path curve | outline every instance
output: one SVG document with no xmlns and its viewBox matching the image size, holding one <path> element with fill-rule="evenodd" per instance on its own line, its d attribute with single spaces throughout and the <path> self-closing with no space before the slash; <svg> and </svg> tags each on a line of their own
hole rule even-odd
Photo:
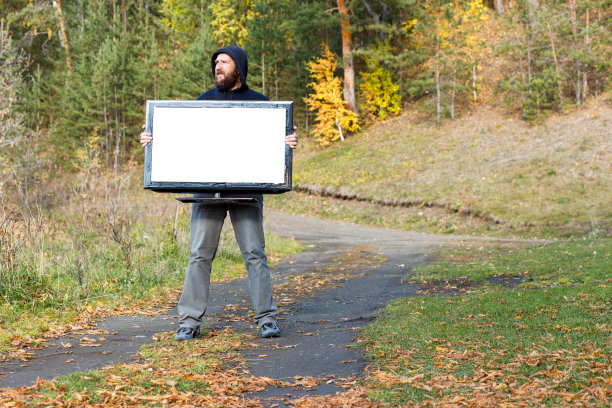
<svg viewBox="0 0 612 408">
<path fill-rule="evenodd" d="M 271 387 L 256 395 L 274 405 L 281 399 L 289 399 L 309 395 L 319 395 L 343 391 L 341 379 L 360 377 L 364 375 L 368 362 L 360 350 L 353 347 L 358 328 L 370 322 L 379 310 L 396 298 L 414 296 L 417 286 L 402 282 L 416 264 L 424 263 L 443 246 L 472 243 L 518 241 L 502 239 L 464 236 L 426 234 L 357 225 L 269 211 L 265 223 L 266 230 L 277 235 L 294 238 L 309 248 L 293 257 L 292 263 L 285 263 L 274 269 L 274 277 L 277 282 L 287 276 L 310 272 L 319 265 L 330 265 L 330 259 L 344 251 L 357 250 L 384 255 L 384 263 L 366 265 L 353 272 L 355 276 L 329 288 L 317 291 L 314 295 L 304 299 L 296 306 L 285 312 L 286 321 L 281 321 L 284 332 L 282 337 L 273 341 L 261 340 L 257 342 L 265 351 L 263 359 L 257 357 L 263 350 L 258 348 L 245 352 L 250 372 L 257 376 L 266 376 L 281 380 L 289 380 L 297 376 L 312 376 L 323 380 L 317 388 L 288 390 Z M 527 243 L 534 241 L 518 240 Z"/>
<path fill-rule="evenodd" d="M 257 339 L 258 348 L 245 352 L 246 367 L 253 375 L 287 379 L 297 376 L 308 376 L 332 379 L 313 389 L 293 391 L 295 396 L 307 394 L 325 394 L 341 390 L 334 382 L 333 378 L 344 378 L 362 375 L 367 362 L 358 350 L 350 347 L 356 333 L 355 329 L 369 322 L 377 311 L 393 299 L 414 295 L 415 286 L 400 282 L 415 264 L 424 262 L 442 245 L 452 245 L 461 243 L 505 240 L 487 238 L 424 234 L 355 225 L 271 211 L 266 211 L 264 224 L 266 231 L 282 236 L 293 238 L 307 246 L 306 250 L 293 256 L 273 269 L 273 279 L 275 284 L 290 276 L 308 273 L 349 248 L 363 246 L 383 254 L 387 260 L 377 267 L 359 271 L 361 276 L 345 280 L 304 299 L 282 311 L 284 319 L 280 321 L 284 336 L 277 339 Z M 50 340 L 47 348 L 31 351 L 37 356 L 26 362 L 16 360 L 0 363 L 0 388 L 33 385 L 38 378 L 49 379 L 79 371 L 91 370 L 137 358 L 140 346 L 152 342 L 154 333 L 177 330 L 176 307 L 156 316 L 122 316 L 107 318 L 97 323 L 98 328 L 107 332 L 102 337 L 85 332 Z M 233 326 L 237 331 L 253 332 L 253 326 L 242 319 L 229 319 L 222 307 L 229 305 L 242 306 L 248 314 L 248 295 L 245 281 L 213 284 L 207 326 Z M 104 338 L 96 348 L 77 345 L 83 337 Z M 259 395 L 264 399 L 288 394 L 286 389 L 269 389 Z M 74 344 L 72 348 L 63 347 L 67 343 Z"/>
</svg>

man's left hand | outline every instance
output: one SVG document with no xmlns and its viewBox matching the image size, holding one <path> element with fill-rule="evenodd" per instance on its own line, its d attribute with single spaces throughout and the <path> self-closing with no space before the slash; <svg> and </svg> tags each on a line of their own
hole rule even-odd
<svg viewBox="0 0 612 408">
<path fill-rule="evenodd" d="M 294 126 L 294 132 L 291 134 L 286 136 L 285 139 L 286 144 L 293 149 L 295 149 L 297 147 L 298 141 L 298 136 L 295 131 L 297 130 L 297 126 Z"/>
</svg>

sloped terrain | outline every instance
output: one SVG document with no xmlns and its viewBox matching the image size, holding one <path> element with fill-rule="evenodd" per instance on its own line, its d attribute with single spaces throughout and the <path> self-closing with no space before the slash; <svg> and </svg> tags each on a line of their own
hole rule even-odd
<svg viewBox="0 0 612 408">
<path fill-rule="evenodd" d="M 604 231 L 609 228 L 612 214 L 612 110 L 608 94 L 590 102 L 585 108 L 550 117 L 541 124 L 533 126 L 496 108 L 483 107 L 454 121 L 448 120 L 438 127 L 418 119 L 414 110 L 406 109 L 404 114 L 373 126 L 365 132 L 325 149 L 307 143 L 296 154 L 293 177 L 296 191 L 335 196 L 345 199 L 369 201 L 382 206 L 415 207 L 425 216 L 423 208 L 437 208 L 446 213 L 475 217 L 486 223 L 507 225 L 516 228 L 546 227 L 571 231 Z M 272 201 L 291 207 L 292 198 L 284 197 Z M 406 221 L 397 227 L 411 229 L 411 221 Z M 316 212 L 311 203 L 310 213 Z"/>
</svg>

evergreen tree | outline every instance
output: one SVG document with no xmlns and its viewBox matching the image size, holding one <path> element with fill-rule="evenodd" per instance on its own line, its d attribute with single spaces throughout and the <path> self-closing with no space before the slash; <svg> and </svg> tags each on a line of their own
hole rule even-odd
<svg viewBox="0 0 612 408">
<path fill-rule="evenodd" d="M 355 63 L 361 71 L 368 69 L 368 65 L 363 66 L 366 60 L 370 67 L 380 67 L 394 73 L 398 81 L 400 96 L 421 96 L 415 93 L 411 81 L 422 71 L 423 67 L 430 57 L 430 49 L 423 46 L 417 23 L 429 27 L 431 23 L 431 17 L 422 5 L 424 3 L 413 0 L 362 0 L 353 2 L 353 29 L 356 38 L 354 55 L 358 59 Z"/>
<path fill-rule="evenodd" d="M 290 76 L 287 64 L 288 58 L 293 47 L 292 34 L 289 23 L 291 19 L 290 13 L 290 0 L 254 0 L 253 15 L 247 26 L 248 34 L 245 44 L 249 57 L 249 84 L 271 98 L 276 100 L 290 97 L 288 90 L 292 85 L 289 80 Z"/>
<path fill-rule="evenodd" d="M 158 90 L 157 94 L 169 99 L 192 99 L 213 85 L 211 74 L 210 56 L 217 48 L 216 40 L 210 23 L 213 18 L 205 0 L 165 0 L 160 12 L 163 16 L 164 32 L 167 39 L 162 46 L 167 49 L 174 50 L 174 52 L 164 56 L 167 61 L 162 64 L 168 67 L 164 80 L 155 88 Z M 161 69 L 162 63 L 155 68 Z M 156 51 L 159 55 L 162 51 Z"/>
<path fill-rule="evenodd" d="M 81 0 L 54 2 L 50 0 L 18 0 L 0 3 L 5 29 L 10 26 L 15 50 L 25 56 L 22 86 L 27 97 L 14 113 L 21 115 L 23 125 L 31 130 L 41 126 L 49 135 L 56 161 L 69 168 L 77 152 L 96 134 L 101 156 L 108 167 L 128 157 L 137 146 L 136 138 L 144 118 L 144 104 L 147 99 L 191 99 L 212 86 L 209 57 L 219 45 L 243 44 L 250 58 L 249 84 L 274 99 L 294 100 L 297 123 L 309 125 L 311 114 L 321 112 L 306 105 L 311 81 L 308 61 L 319 58 L 319 44 L 326 43 L 334 54 L 342 54 L 342 32 L 350 32 L 357 82 L 366 114 L 379 117 L 396 112 L 402 97 L 432 99 L 438 123 L 445 114 L 453 118 L 458 110 L 477 98 L 476 55 L 472 37 L 484 15 L 483 0 L 355 0 L 345 4 L 351 9 L 350 27 L 341 26 L 338 0 L 121 0 Z M 561 111 L 571 105 L 580 106 L 607 87 L 611 73 L 611 0 L 518 0 L 515 6 L 505 8 L 505 17 L 516 35 L 504 48 L 509 75 L 504 87 L 510 103 L 517 101 L 525 120 L 534 120 L 550 111 Z"/>
<path fill-rule="evenodd" d="M 309 94 L 308 84 L 311 80 L 309 71 L 307 67 L 307 62 L 319 57 L 320 53 L 320 43 L 326 43 L 334 53 L 341 53 L 341 39 L 338 29 L 339 25 L 338 14 L 330 12 L 335 6 L 335 0 L 311 0 L 305 1 L 291 0 L 291 17 L 288 21 L 289 28 L 288 37 L 288 42 L 291 46 L 283 63 L 287 71 L 286 78 L 288 85 L 284 98 L 294 100 L 296 114 L 298 122 L 305 124 L 305 131 L 309 132 L 310 119 L 308 107 L 304 104 L 304 98 Z"/>
<path fill-rule="evenodd" d="M 29 76 L 39 65 L 43 70 L 52 69 L 53 61 L 61 52 L 60 38 L 58 34 L 58 21 L 52 2 L 48 0 L 15 0 L 8 2 L 0 2 L 0 15 L 5 25 L 5 29 L 10 29 L 16 51 L 23 51 L 28 61 L 25 67 L 24 76 Z"/>
<path fill-rule="evenodd" d="M 540 4 L 534 0 L 520 1 L 518 11 L 507 13 L 509 24 L 520 34 L 502 49 L 515 62 L 510 77 L 503 86 L 509 92 L 507 102 L 512 105 L 518 99 L 523 118 L 530 121 L 535 120 L 553 110 L 560 111 L 571 101 L 578 106 L 583 105 L 590 94 L 596 95 L 608 81 L 610 72 L 610 0 L 597 1 L 573 0 Z"/>
<path fill-rule="evenodd" d="M 22 76 L 24 60 L 23 54 L 17 50 L 8 32 L 4 27 L 4 20 L 0 24 L 0 204 L 4 207 L 13 207 L 25 218 L 29 216 L 30 206 L 32 200 L 30 188 L 32 184 L 43 179 L 45 175 L 42 170 L 43 156 L 38 154 L 42 149 L 37 143 L 38 133 L 27 126 L 27 116 L 23 112 L 23 91 L 25 84 Z M 26 233 L 30 234 L 30 224 L 26 223 Z"/>
</svg>

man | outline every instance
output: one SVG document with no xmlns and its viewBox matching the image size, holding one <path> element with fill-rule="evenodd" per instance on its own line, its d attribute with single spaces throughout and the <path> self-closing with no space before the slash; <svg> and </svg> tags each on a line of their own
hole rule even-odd
<svg viewBox="0 0 612 408">
<path fill-rule="evenodd" d="M 200 326 L 207 308 L 209 294 L 211 265 L 217 249 L 221 230 L 226 216 L 229 211 L 235 234 L 247 268 L 249 289 L 253 306 L 256 312 L 255 321 L 259 328 L 261 337 L 267 338 L 280 336 L 280 330 L 277 325 L 276 320 L 278 309 L 272 296 L 270 270 L 267 261 L 263 228 L 263 198 L 261 194 L 252 194 L 257 202 L 235 204 L 211 205 L 196 203 L 192 204 L 191 227 L 191 255 L 185 278 L 183 292 L 178 304 L 179 320 L 180 327 L 174 339 L 180 341 L 200 337 Z M 216 51 L 211 58 L 212 71 L 216 87 L 201 94 L 196 100 L 234 100 L 238 101 L 269 100 L 266 96 L 249 88 L 246 81 L 248 66 L 247 55 L 243 49 L 237 46 L 227 46 Z M 285 138 L 286 144 L 292 148 L 297 146 L 298 138 L 295 132 Z M 151 134 L 143 132 L 140 137 L 141 146 L 145 147 L 152 139 Z"/>
</svg>

